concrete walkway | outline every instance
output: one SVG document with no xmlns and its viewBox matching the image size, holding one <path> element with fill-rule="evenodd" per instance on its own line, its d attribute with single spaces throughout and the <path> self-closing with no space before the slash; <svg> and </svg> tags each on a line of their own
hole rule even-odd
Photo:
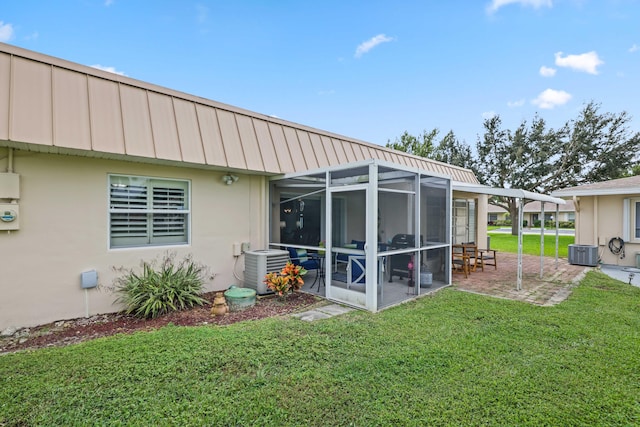
<svg viewBox="0 0 640 427">
<path fill-rule="evenodd" d="M 332 303 L 332 304 L 316 307 L 311 310 L 291 315 L 305 321 L 311 321 L 330 318 L 331 317 L 349 312 L 354 310 L 353 308 L 344 306 L 337 304 Z"/>
<path fill-rule="evenodd" d="M 609 265 L 602 265 L 600 268 L 601 272 L 613 278 L 635 286 L 640 287 L 640 269 L 632 267 L 628 267 Z"/>
</svg>

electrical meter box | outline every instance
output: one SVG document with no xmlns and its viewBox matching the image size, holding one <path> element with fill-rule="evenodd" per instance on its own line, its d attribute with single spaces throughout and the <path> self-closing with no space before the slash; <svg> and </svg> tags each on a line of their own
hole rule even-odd
<svg viewBox="0 0 640 427">
<path fill-rule="evenodd" d="M 20 199 L 19 184 L 19 174 L 14 173 L 5 172 L 7 173 L 0 173 L 0 199 Z"/>
<path fill-rule="evenodd" d="M 19 205 L 12 203 L 0 203 L 0 231 L 11 230 L 19 230 Z"/>
</svg>

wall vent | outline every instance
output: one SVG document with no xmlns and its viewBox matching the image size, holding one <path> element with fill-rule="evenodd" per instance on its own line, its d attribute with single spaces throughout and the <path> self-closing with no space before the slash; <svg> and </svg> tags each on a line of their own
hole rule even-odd
<svg viewBox="0 0 640 427">
<path fill-rule="evenodd" d="M 271 292 L 263 281 L 266 274 L 272 272 L 278 272 L 284 267 L 289 260 L 289 252 L 284 250 L 269 249 L 263 250 L 249 251 L 245 252 L 245 268 L 244 272 L 245 286 L 256 290 L 258 294 L 266 294 Z"/>
<path fill-rule="evenodd" d="M 568 247 L 568 258 L 569 264 L 576 265 L 590 266 L 595 267 L 598 263 L 598 250 L 597 246 L 588 245 L 570 244 Z"/>
</svg>

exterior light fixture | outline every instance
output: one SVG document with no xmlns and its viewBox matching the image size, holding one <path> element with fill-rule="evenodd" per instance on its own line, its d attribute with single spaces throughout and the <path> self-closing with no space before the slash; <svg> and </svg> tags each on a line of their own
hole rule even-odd
<svg viewBox="0 0 640 427">
<path fill-rule="evenodd" d="M 230 185 L 239 180 L 239 177 L 235 175 L 228 173 L 229 174 L 225 174 L 222 178 L 222 180 L 225 184 Z"/>
</svg>

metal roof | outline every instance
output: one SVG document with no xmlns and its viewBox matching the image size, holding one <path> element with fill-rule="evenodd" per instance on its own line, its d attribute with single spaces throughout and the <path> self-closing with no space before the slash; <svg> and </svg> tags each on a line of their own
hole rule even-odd
<svg viewBox="0 0 640 427">
<path fill-rule="evenodd" d="M 377 159 L 450 176 L 458 182 L 479 183 L 472 171 L 343 136 L 242 109 L 20 48 L 0 43 L 0 145 L 20 149 L 216 169 L 227 169 L 272 175 L 309 170 L 369 159 Z"/>
</svg>

